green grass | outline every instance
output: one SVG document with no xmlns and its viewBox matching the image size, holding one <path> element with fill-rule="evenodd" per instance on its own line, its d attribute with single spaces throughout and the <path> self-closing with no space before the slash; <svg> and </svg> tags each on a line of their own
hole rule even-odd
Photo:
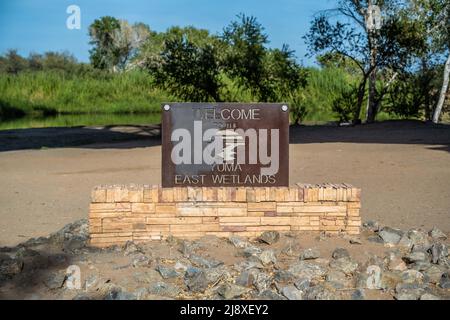
<svg viewBox="0 0 450 320">
<path fill-rule="evenodd" d="M 0 74 L 0 117 L 5 118 L 9 115 L 34 115 L 38 114 L 45 115 L 66 114 L 133 113 L 146 113 L 159 112 L 161 102 L 172 100 L 171 96 L 153 86 L 151 76 L 143 72 L 132 72 L 120 74 L 99 76 L 86 75 L 82 76 L 71 76 L 63 73 L 53 72 L 28 72 L 15 75 Z"/>
<path fill-rule="evenodd" d="M 305 103 L 307 107 L 307 113 L 304 120 L 308 122 L 313 122 L 333 121 L 338 120 L 337 115 L 333 113 L 332 108 L 333 100 L 337 98 L 344 89 L 355 83 L 356 80 L 342 70 L 335 68 L 323 68 L 325 69 L 310 68 L 309 73 L 308 82 L 304 92 L 305 96 Z"/>
<path fill-rule="evenodd" d="M 38 71 L 36 72 L 23 72 L 16 75 L 0 74 L 0 129 L 6 129 L 36 127 L 91 125 L 156 123 L 160 118 L 159 114 L 161 103 L 168 101 L 179 101 L 179 99 L 154 86 L 152 76 L 142 71 L 135 71 L 118 74 L 112 74 L 97 72 L 91 72 L 71 74 L 54 71 Z M 334 68 L 326 68 L 322 69 L 310 68 L 307 88 L 301 89 L 304 95 L 307 114 L 304 121 L 308 123 L 322 123 L 330 121 L 335 121 L 339 118 L 332 111 L 332 102 L 343 89 L 355 83 L 356 79 L 342 70 Z M 222 96 L 231 101 L 251 102 L 256 101 L 249 91 L 238 87 L 233 81 L 223 76 Z M 393 119 L 392 115 L 383 112 L 378 116 L 379 120 Z"/>
</svg>

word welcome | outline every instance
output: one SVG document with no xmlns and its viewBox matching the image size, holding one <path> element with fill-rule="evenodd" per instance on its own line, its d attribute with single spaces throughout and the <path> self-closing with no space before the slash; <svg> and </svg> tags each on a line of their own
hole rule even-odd
<svg viewBox="0 0 450 320">
<path fill-rule="evenodd" d="M 194 111 L 194 115 L 197 119 L 204 120 L 243 120 L 241 119 L 250 120 L 260 120 L 260 109 L 256 108 L 248 109 L 233 109 L 225 108 L 220 110 L 220 111 L 215 108 L 199 108 L 192 110 Z"/>
</svg>

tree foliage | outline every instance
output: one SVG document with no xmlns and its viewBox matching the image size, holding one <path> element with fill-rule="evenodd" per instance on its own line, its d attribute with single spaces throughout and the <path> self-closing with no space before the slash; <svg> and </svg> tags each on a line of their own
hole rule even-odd
<svg viewBox="0 0 450 320">
<path fill-rule="evenodd" d="M 367 121 L 373 121 L 380 108 L 380 104 L 388 88 L 383 87 L 381 91 L 377 90 L 376 75 L 380 73 L 386 75 L 391 73 L 383 71 L 390 70 L 396 72 L 407 67 L 413 53 L 420 50 L 423 45 L 423 38 L 417 30 L 415 25 L 408 20 L 400 18 L 398 14 L 401 7 L 397 0 L 388 0 L 378 1 L 377 4 L 381 9 L 383 21 L 379 29 L 370 29 L 366 23 L 366 19 L 370 10 L 369 1 L 357 0 L 340 0 L 338 9 L 322 12 L 314 18 L 305 39 L 312 54 L 319 54 L 323 57 L 333 58 L 339 56 L 352 61 L 360 71 L 360 82 L 358 86 L 356 106 L 353 121 L 358 122 L 366 90 L 366 85 L 369 81 L 369 95 Z"/>
<path fill-rule="evenodd" d="M 89 27 L 90 43 L 93 47 L 90 51 L 90 56 L 91 62 L 95 68 L 104 69 L 111 71 L 117 71 L 125 69 L 129 61 L 136 54 L 138 49 L 148 36 L 150 32 L 148 26 L 142 23 L 138 23 L 131 25 L 126 21 L 117 19 L 109 16 L 105 16 L 95 20 Z"/>
<path fill-rule="evenodd" d="M 201 46 L 195 44 L 185 35 L 180 35 L 171 39 L 166 39 L 164 48 L 160 55 L 161 59 L 161 67 L 153 70 L 155 74 L 157 84 L 183 99 L 189 101 L 220 101 L 219 92 L 220 87 L 217 54 L 215 47 L 208 44 Z"/>
</svg>

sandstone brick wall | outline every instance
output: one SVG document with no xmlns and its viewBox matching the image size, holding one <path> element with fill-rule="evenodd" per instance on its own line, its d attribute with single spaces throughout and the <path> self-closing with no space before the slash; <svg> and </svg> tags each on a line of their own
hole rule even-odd
<svg viewBox="0 0 450 320">
<path fill-rule="evenodd" d="M 96 187 L 92 192 L 92 200 L 89 213 L 89 224 L 92 246 L 105 246 L 124 243 L 130 240 L 137 242 L 161 239 L 170 235 L 183 238 L 197 238 L 205 235 L 228 236 L 235 234 L 254 238 L 264 231 L 272 230 L 281 231 L 324 231 L 330 233 L 358 234 L 361 223 L 359 211 L 361 190 L 347 184 L 325 184 L 319 185 L 297 184 L 290 187 L 194 187 L 162 188 L 158 186 L 117 185 Z"/>
</svg>

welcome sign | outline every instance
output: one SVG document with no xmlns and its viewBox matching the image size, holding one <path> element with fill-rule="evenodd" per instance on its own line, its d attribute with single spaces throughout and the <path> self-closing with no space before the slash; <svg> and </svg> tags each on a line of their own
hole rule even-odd
<svg viewBox="0 0 450 320">
<path fill-rule="evenodd" d="M 162 116 L 162 187 L 191 186 L 288 186 L 289 160 L 289 113 L 288 106 L 284 104 L 266 103 L 262 104 L 218 103 L 173 103 L 163 105 Z"/>
</svg>

